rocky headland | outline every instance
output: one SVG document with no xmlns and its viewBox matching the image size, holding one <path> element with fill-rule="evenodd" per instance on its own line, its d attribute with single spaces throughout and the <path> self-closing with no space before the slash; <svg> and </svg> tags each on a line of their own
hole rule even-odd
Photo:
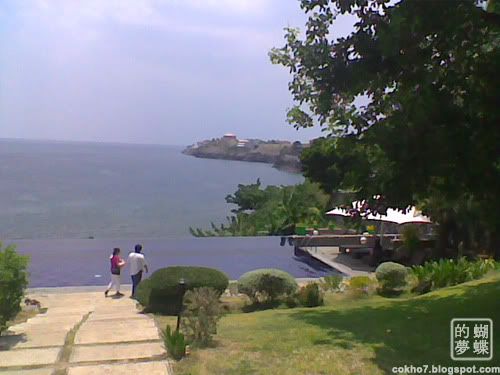
<svg viewBox="0 0 500 375">
<path fill-rule="evenodd" d="M 294 173 L 301 173 L 300 155 L 305 145 L 299 142 L 279 141 L 277 140 L 265 141 L 257 139 L 251 139 L 247 140 L 239 139 L 233 134 L 227 134 L 220 138 L 209 139 L 190 146 L 183 150 L 184 154 L 190 155 L 201 158 L 219 159 L 267 163 L 278 169 Z"/>
</svg>

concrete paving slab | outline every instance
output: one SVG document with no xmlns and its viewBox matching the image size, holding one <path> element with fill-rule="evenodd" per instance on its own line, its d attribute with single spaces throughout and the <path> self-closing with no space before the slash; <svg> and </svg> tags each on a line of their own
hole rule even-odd
<svg viewBox="0 0 500 375">
<path fill-rule="evenodd" d="M 51 368 L 44 368 L 46 369 L 41 369 L 21 370 L 0 370 L 1 375 L 52 375 L 52 374 L 54 370 Z"/>
<path fill-rule="evenodd" d="M 94 311 L 97 313 L 106 313 L 118 311 L 137 311 L 136 309 L 136 305 L 134 304 L 114 304 L 112 305 L 104 305 L 106 306 L 99 305 L 95 307 Z"/>
<path fill-rule="evenodd" d="M 63 317 L 71 315 L 83 315 L 89 312 L 94 310 L 94 306 L 92 306 L 87 302 L 73 302 L 78 304 L 85 303 L 84 308 L 80 306 L 74 308 L 61 306 L 59 307 L 55 307 L 51 306 L 47 307 L 47 312 L 41 316 Z"/>
<path fill-rule="evenodd" d="M 152 328 L 132 329 L 126 326 L 116 327 L 108 325 L 108 327 L 97 330 L 91 327 L 87 328 L 84 324 L 77 333 L 75 339 L 75 344 L 108 343 L 135 341 L 159 340 L 158 331 L 156 327 Z"/>
<path fill-rule="evenodd" d="M 115 329 L 120 329 L 124 328 L 130 330 L 135 330 L 137 331 L 143 329 L 152 328 L 156 328 L 154 321 L 151 319 L 135 320 L 137 319 L 132 320 L 118 319 L 111 322 L 106 320 L 99 320 L 87 321 L 81 328 L 81 330 L 93 329 L 96 330 L 106 329 L 111 327 Z"/>
<path fill-rule="evenodd" d="M 102 375 L 125 375 L 136 374 L 159 375 L 164 375 L 168 374 L 167 366 L 165 362 L 161 361 L 154 362 L 139 363 L 127 364 L 118 364 L 104 365 L 86 366 L 70 367 L 69 370 L 68 375 L 93 375 L 97 374 Z"/>
<path fill-rule="evenodd" d="M 104 305 L 106 306 L 99 305 L 95 307 L 94 311 L 97 313 L 107 313 L 119 311 L 138 311 L 135 304 L 121 304 L 115 303 L 117 304 Z"/>
<path fill-rule="evenodd" d="M 94 311 L 99 312 L 108 312 L 120 310 L 124 311 L 126 310 L 131 311 L 135 311 L 136 309 L 136 304 L 134 303 L 129 302 L 127 303 L 123 302 L 123 303 L 118 302 L 114 303 L 108 303 L 108 301 L 105 301 L 101 304 L 99 304 L 95 306 Z"/>
<path fill-rule="evenodd" d="M 72 323 L 79 322 L 85 314 L 80 314 L 78 315 L 73 315 L 65 317 L 61 316 L 48 316 L 42 317 L 35 319 L 31 319 L 24 323 L 29 324 L 47 324 L 49 325 L 55 323 Z"/>
<path fill-rule="evenodd" d="M 78 314 L 80 315 L 62 316 L 46 316 L 38 318 L 31 319 L 26 322 L 26 324 L 46 324 L 48 325 L 56 323 L 72 323 L 79 322 L 85 314 Z"/>
<path fill-rule="evenodd" d="M 120 314 L 122 313 L 116 313 L 112 314 L 92 314 L 86 322 L 103 321 L 109 320 L 126 321 L 133 319 L 147 320 L 152 319 L 146 315 L 142 314 L 134 313 Z"/>
<path fill-rule="evenodd" d="M 54 332 L 47 332 L 45 333 L 41 332 L 37 333 L 33 333 L 29 332 L 26 336 L 26 341 L 18 343 L 14 348 L 34 348 L 54 346 L 63 346 L 64 344 L 67 333 L 67 331 L 56 331 Z"/>
<path fill-rule="evenodd" d="M 95 306 L 96 301 L 92 299 L 67 299 L 63 297 L 65 296 L 60 296 L 60 299 L 56 300 L 57 299 L 42 301 L 36 298 L 41 304 L 42 308 L 46 308 L 52 313 L 59 313 L 66 309 L 69 311 L 83 311 L 91 309 Z"/>
<path fill-rule="evenodd" d="M 17 334 L 21 334 L 27 332 L 51 332 L 64 331 L 68 331 L 75 326 L 79 322 L 73 322 L 69 323 L 63 323 L 59 324 L 55 323 L 49 324 L 29 324 L 9 327 L 9 331 Z"/>
<path fill-rule="evenodd" d="M 31 349 L 25 349 L 4 351 L 0 351 L 0 367 L 26 366 L 33 365 L 41 365 L 52 364 L 56 362 L 60 349 L 61 348 L 35 348 Z"/>
<path fill-rule="evenodd" d="M 159 341 L 152 343 L 117 344 L 111 345 L 88 346 L 74 347 L 70 362 L 74 363 L 77 362 L 102 361 L 131 359 L 148 358 L 160 355 L 165 354 L 165 350 Z"/>
<path fill-rule="evenodd" d="M 9 330 L 19 331 L 25 329 L 34 329 L 38 327 L 45 327 L 48 329 L 52 327 L 63 326 L 68 326 L 72 327 L 82 320 L 83 315 L 79 315 L 81 316 L 77 316 L 71 317 L 58 319 L 57 317 L 46 317 L 38 319 L 31 319 L 25 322 L 9 327 Z"/>
<path fill-rule="evenodd" d="M 9 333 L 9 334 L 1 336 L 0 337 L 0 351 L 4 351 L 9 350 L 14 347 L 21 342 L 26 341 L 26 335 L 24 334 L 15 334 Z"/>
</svg>

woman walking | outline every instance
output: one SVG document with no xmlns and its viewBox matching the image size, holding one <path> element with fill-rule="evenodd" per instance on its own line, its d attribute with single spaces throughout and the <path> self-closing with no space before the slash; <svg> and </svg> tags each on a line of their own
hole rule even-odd
<svg viewBox="0 0 500 375">
<path fill-rule="evenodd" d="M 116 291 L 116 296 L 124 296 L 120 291 L 120 281 L 121 283 L 120 277 L 121 269 L 126 263 L 120 256 L 120 248 L 114 248 L 113 253 L 110 257 L 111 269 L 111 281 L 108 286 L 105 292 L 105 297 L 107 297 L 108 293 L 113 286 Z"/>
</svg>

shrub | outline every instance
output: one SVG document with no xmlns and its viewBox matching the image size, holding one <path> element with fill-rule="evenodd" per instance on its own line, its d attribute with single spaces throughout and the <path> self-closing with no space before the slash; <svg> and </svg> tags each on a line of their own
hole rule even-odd
<svg viewBox="0 0 500 375">
<path fill-rule="evenodd" d="M 21 301 L 25 290 L 28 284 L 28 276 L 27 271 L 28 261 L 29 257 L 20 255 L 15 251 L 15 246 L 11 245 L 6 247 L 2 250 L 2 245 L 0 242 L 0 333 L 7 328 L 7 322 L 15 317 L 21 309 Z"/>
<path fill-rule="evenodd" d="M 151 282 L 149 278 L 145 279 L 143 279 L 138 286 L 135 293 L 135 299 L 147 310 L 149 305 L 150 307 L 150 297 L 152 286 Z"/>
<path fill-rule="evenodd" d="M 326 276 L 323 278 L 323 282 L 321 284 L 322 289 L 325 291 L 330 291 L 335 292 L 340 291 L 343 280 L 343 277 L 339 275 L 333 275 L 331 276 Z"/>
<path fill-rule="evenodd" d="M 367 276 L 354 276 L 349 279 L 348 288 L 353 296 L 358 297 L 365 296 L 371 293 L 376 283 L 374 280 Z"/>
<path fill-rule="evenodd" d="M 420 245 L 420 239 L 418 227 L 414 225 L 407 225 L 402 228 L 401 235 L 403 246 L 409 251 L 410 255 L 418 249 Z"/>
<path fill-rule="evenodd" d="M 297 294 L 290 294 L 292 295 L 287 295 L 284 300 L 285 305 L 289 308 L 294 308 L 300 305 L 300 302 Z"/>
<path fill-rule="evenodd" d="M 283 271 L 275 269 L 260 269 L 248 272 L 241 276 L 238 282 L 238 288 L 239 292 L 247 295 L 254 303 L 263 300 L 269 302 L 274 301 L 279 297 L 283 295 L 289 295 L 295 292 L 298 286 L 294 278 L 289 274 Z"/>
<path fill-rule="evenodd" d="M 173 359 L 178 360 L 182 359 L 186 353 L 186 345 L 185 340 L 183 334 L 177 331 L 172 332 L 171 328 L 168 324 L 163 336 L 166 349 L 168 353 Z"/>
<path fill-rule="evenodd" d="M 301 288 L 298 293 L 298 299 L 301 305 L 307 307 L 314 307 L 318 306 L 323 305 L 323 298 L 321 294 L 320 289 L 317 283 L 309 283 Z"/>
<path fill-rule="evenodd" d="M 384 262 L 378 266 L 375 272 L 376 273 L 376 277 L 379 283 L 379 293 L 386 295 L 395 295 L 401 293 L 407 285 L 407 278 L 408 272 L 405 266 L 397 263 L 391 262 Z"/>
<path fill-rule="evenodd" d="M 234 281 L 229 283 L 228 290 L 230 296 L 237 296 L 238 294 L 238 283 Z"/>
<path fill-rule="evenodd" d="M 485 274 L 496 267 L 496 262 L 490 259 L 474 261 L 470 261 L 462 257 L 457 260 L 451 259 L 442 259 L 438 261 L 428 262 L 423 265 L 412 267 L 411 271 L 416 280 L 416 284 L 412 290 L 413 292 L 422 294 L 432 290 L 455 285 L 468 281 L 480 278 Z"/>
<path fill-rule="evenodd" d="M 182 324 L 183 330 L 189 341 L 202 346 L 208 345 L 211 340 L 212 335 L 216 334 L 217 322 L 221 316 L 221 305 L 219 300 L 220 294 L 212 288 L 202 287 L 187 292 L 184 297 L 184 306 Z"/>
<path fill-rule="evenodd" d="M 214 269 L 202 267 L 177 266 L 160 269 L 154 272 L 150 278 L 140 283 L 137 292 L 136 297 L 141 304 L 145 307 L 147 311 L 169 314 L 177 314 L 181 303 L 181 292 L 179 284 L 179 279 L 184 279 L 186 291 L 202 287 L 209 287 L 214 289 L 220 296 L 226 289 L 229 282 L 227 276 L 223 273 Z"/>
</svg>

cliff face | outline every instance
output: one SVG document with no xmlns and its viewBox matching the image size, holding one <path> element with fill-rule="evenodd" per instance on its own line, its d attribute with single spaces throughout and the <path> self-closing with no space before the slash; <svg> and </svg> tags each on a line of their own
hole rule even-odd
<svg viewBox="0 0 500 375">
<path fill-rule="evenodd" d="M 250 140 L 243 144 L 234 139 L 227 139 L 223 138 L 200 142 L 196 145 L 187 147 L 182 153 L 201 158 L 219 159 L 269 163 L 278 169 L 294 173 L 301 173 L 301 168 L 300 159 L 299 159 L 302 146 L 297 143 L 293 144 L 285 141 L 270 141 Z"/>
</svg>

